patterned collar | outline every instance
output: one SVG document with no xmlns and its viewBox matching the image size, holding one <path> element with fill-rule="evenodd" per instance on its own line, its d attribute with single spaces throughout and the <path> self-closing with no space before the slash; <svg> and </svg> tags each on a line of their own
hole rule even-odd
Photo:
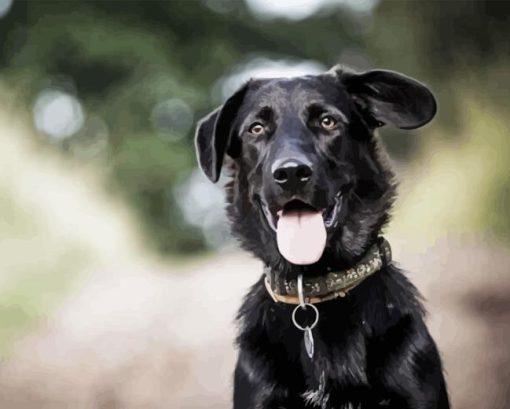
<svg viewBox="0 0 510 409">
<path fill-rule="evenodd" d="M 303 279 L 303 292 L 305 297 L 305 301 L 312 304 L 330 300 L 339 297 L 344 297 L 352 289 L 358 285 L 368 277 L 381 269 L 385 266 L 391 263 L 391 248 L 389 244 L 383 237 L 379 237 L 377 241 L 365 254 L 358 263 L 349 269 L 337 272 L 330 272 L 325 275 L 317 277 Z M 289 304 L 299 304 L 299 300 L 297 292 L 297 280 L 277 279 L 272 273 L 271 267 L 264 267 L 266 289 L 275 302 L 281 302 Z"/>
</svg>

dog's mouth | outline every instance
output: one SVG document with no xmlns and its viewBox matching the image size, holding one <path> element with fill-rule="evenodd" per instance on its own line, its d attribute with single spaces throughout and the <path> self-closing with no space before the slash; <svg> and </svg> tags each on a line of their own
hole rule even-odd
<svg viewBox="0 0 510 409">
<path fill-rule="evenodd" d="M 333 203 L 329 206 L 323 209 L 319 209 L 301 200 L 295 199 L 288 202 L 280 209 L 275 212 L 271 212 L 267 203 L 262 199 L 259 200 L 260 205 L 269 226 L 273 231 L 277 232 L 278 221 L 282 215 L 292 213 L 315 213 L 319 212 L 322 216 L 324 225 L 326 229 L 330 229 L 335 228 L 338 224 L 340 212 L 342 208 L 343 200 L 344 195 L 340 192 L 338 192 L 334 199 Z"/>
<path fill-rule="evenodd" d="M 319 260 L 326 246 L 327 230 L 337 227 L 343 201 L 343 196 L 340 191 L 335 197 L 333 202 L 330 206 L 320 209 L 315 207 L 310 204 L 298 199 L 294 199 L 288 202 L 280 209 L 272 212 L 266 202 L 261 199 L 260 204 L 268 224 L 276 233 L 278 246 L 281 254 L 289 261 L 295 264 L 311 264 Z"/>
</svg>

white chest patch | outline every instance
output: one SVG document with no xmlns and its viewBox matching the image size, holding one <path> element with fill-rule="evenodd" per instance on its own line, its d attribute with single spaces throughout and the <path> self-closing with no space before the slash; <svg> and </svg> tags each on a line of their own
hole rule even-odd
<svg viewBox="0 0 510 409">
<path fill-rule="evenodd" d="M 306 391 L 301 395 L 307 405 L 313 405 L 321 409 L 327 409 L 327 406 L 329 398 L 329 394 L 325 393 L 325 375 L 323 371 L 319 381 L 319 388 L 316 390 L 310 390 Z"/>
</svg>

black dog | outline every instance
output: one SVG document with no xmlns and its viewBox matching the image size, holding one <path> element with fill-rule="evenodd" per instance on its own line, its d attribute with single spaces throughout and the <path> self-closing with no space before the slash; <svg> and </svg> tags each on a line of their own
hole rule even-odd
<svg viewBox="0 0 510 409">
<path fill-rule="evenodd" d="M 227 187 L 228 212 L 233 232 L 243 247 L 265 262 L 266 274 L 250 290 L 239 313 L 240 333 L 238 338 L 239 354 L 234 383 L 234 409 L 267 408 L 450 408 L 438 350 L 424 323 L 424 313 L 417 291 L 400 270 L 391 264 L 389 246 L 378 234 L 388 220 L 396 189 L 392 171 L 374 130 L 387 123 L 405 129 L 418 128 L 435 116 L 436 104 L 433 95 L 423 84 L 395 72 L 377 70 L 360 74 L 336 66 L 326 74 L 288 79 L 259 79 L 249 81 L 221 106 L 200 122 L 197 128 L 196 143 L 200 167 L 213 182 L 217 182 L 224 161 L 228 161 L 231 180 Z"/>
</svg>

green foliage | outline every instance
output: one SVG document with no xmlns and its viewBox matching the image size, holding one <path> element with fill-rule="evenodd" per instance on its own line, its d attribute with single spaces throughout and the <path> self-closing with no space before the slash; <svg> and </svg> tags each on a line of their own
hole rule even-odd
<svg viewBox="0 0 510 409">
<path fill-rule="evenodd" d="M 183 126 L 179 129 L 159 129 L 154 107 L 166 101 L 177 100 L 190 108 L 191 121 L 195 121 L 219 103 L 210 93 L 214 84 L 236 66 L 256 56 L 317 61 L 326 65 L 342 62 L 364 68 L 375 66 L 403 71 L 432 85 L 440 99 L 439 123 L 454 135 L 459 126 L 458 100 L 463 91 L 454 87 L 454 79 L 468 73 L 478 80 L 488 66 L 495 67 L 495 56 L 508 55 L 508 44 L 510 3 L 485 1 L 382 1 L 371 13 L 359 13 L 340 7 L 331 7 L 304 20 L 257 19 L 241 0 L 222 1 L 227 11 L 220 13 L 209 7 L 210 1 L 187 0 L 75 1 L 18 1 L 0 22 L 0 73 L 4 80 L 24 89 L 27 106 L 31 107 L 37 94 L 44 88 L 55 87 L 76 94 L 85 107 L 87 118 L 83 130 L 59 146 L 83 160 L 97 160 L 112 168 L 112 185 L 137 208 L 149 234 L 159 249 L 170 252 L 194 251 L 203 247 L 202 239 L 195 229 L 185 224 L 171 192 L 195 166 L 192 140 L 193 126 Z M 420 148 L 422 139 L 389 130 L 383 132 L 391 152 L 408 161 Z M 93 131 L 94 120 L 104 124 L 103 145 L 85 155 L 85 149 L 98 135 Z M 507 74 L 502 70 L 489 79 L 494 85 Z M 501 101 L 501 87 L 493 86 L 494 100 Z M 504 196 L 509 182 L 504 180 L 500 192 Z M 499 59 L 496 64 L 507 66 L 508 61 Z"/>
</svg>

